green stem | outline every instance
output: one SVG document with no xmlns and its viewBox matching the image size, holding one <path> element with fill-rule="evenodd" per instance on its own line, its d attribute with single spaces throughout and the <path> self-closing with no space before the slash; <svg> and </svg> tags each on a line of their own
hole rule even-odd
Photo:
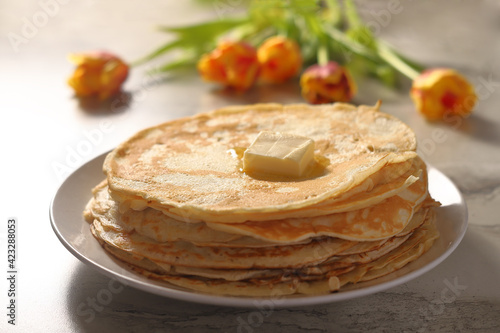
<svg viewBox="0 0 500 333">
<path fill-rule="evenodd" d="M 335 41 L 344 47 L 348 50 L 356 54 L 374 62 L 380 62 L 379 58 L 373 51 L 362 44 L 351 39 L 345 33 L 340 30 L 333 27 L 325 27 L 325 30 L 333 41 Z"/>
<path fill-rule="evenodd" d="M 414 80 L 420 75 L 419 71 L 418 71 L 411 66 L 400 58 L 392 49 L 382 42 L 380 40 L 378 43 L 378 53 L 381 58 L 391 66 L 401 73 L 406 76 L 412 80 Z"/>
<path fill-rule="evenodd" d="M 327 64 L 329 60 L 328 48 L 325 44 L 321 43 L 318 48 L 317 56 L 317 60 L 319 65 L 323 66 Z"/>
</svg>

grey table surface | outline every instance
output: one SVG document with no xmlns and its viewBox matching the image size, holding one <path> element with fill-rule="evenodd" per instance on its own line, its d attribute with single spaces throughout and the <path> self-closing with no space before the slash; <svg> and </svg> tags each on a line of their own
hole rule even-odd
<svg viewBox="0 0 500 333">
<path fill-rule="evenodd" d="M 130 287 L 110 284 L 111 280 L 78 260 L 61 245 L 51 228 L 48 213 L 49 202 L 67 173 L 56 170 L 57 163 L 65 163 L 72 151 L 106 120 L 112 125 L 67 171 L 112 148 L 138 130 L 164 121 L 227 105 L 260 102 L 301 102 L 297 84 L 293 82 L 271 89 L 260 86 L 240 96 L 222 94 L 191 73 L 160 82 L 146 80 L 142 68 L 134 70 L 125 87 L 131 94 L 129 105 L 118 112 L 102 112 L 75 100 L 65 82 L 73 67 L 65 59 L 69 52 L 106 48 L 130 60 L 140 57 L 168 39 L 154 28 L 159 25 L 175 25 L 198 22 L 207 18 L 235 15 L 244 9 L 244 1 L 220 0 L 210 4 L 152 0 L 143 2 L 99 1 L 90 0 L 74 1 L 51 0 L 25 1 L 4 0 L 0 4 L 0 77 L 1 195 L 0 265 L 7 276 L 7 220 L 14 216 L 18 222 L 18 247 L 17 314 L 15 327 L 7 323 L 8 280 L 2 277 L 0 288 L 0 331 L 7 332 L 399 332 L 500 332 L 500 93 L 500 3 L 493 1 L 357 1 L 366 21 L 371 23 L 377 35 L 428 67 L 456 67 L 476 85 L 480 101 L 473 115 L 457 124 L 429 123 L 416 114 L 407 93 L 408 85 L 394 91 L 369 80 L 359 81 L 360 91 L 353 103 L 372 104 L 378 99 L 383 99 L 383 110 L 398 117 L 410 125 L 418 136 L 421 155 L 453 180 L 465 196 L 469 210 L 469 226 L 463 241 L 449 258 L 428 273 L 403 285 L 370 296 L 323 305 L 268 310 L 233 308 L 187 303 L 150 294 Z M 95 303 L 98 296 L 111 288 L 111 298 Z M 390 14 L 388 8 L 395 5 L 401 10 Z M 23 38 L 12 43 L 13 33 Z M 438 132 L 441 140 L 432 139 Z"/>
</svg>

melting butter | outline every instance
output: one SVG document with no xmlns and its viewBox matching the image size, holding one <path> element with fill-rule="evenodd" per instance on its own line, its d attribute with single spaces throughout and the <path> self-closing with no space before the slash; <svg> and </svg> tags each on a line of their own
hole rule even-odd
<svg viewBox="0 0 500 333">
<path fill-rule="evenodd" d="M 309 138 L 288 133 L 265 131 L 261 131 L 251 145 L 245 151 L 243 155 L 243 170 L 248 173 L 261 173 L 285 176 L 300 177 L 306 174 L 311 165 L 314 160 L 314 141 Z"/>
</svg>

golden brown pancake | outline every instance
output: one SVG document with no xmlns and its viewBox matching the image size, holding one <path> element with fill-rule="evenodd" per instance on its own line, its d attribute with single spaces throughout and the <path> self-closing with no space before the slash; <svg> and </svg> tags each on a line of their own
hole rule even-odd
<svg viewBox="0 0 500 333">
<path fill-rule="evenodd" d="M 416 140 L 413 131 L 399 120 L 379 111 L 377 107 L 355 106 L 340 103 L 323 106 L 263 104 L 226 108 L 172 121 L 141 131 L 120 145 L 106 157 L 103 168 L 107 178 L 96 187 L 84 213 L 93 234 L 106 251 L 141 274 L 183 288 L 214 294 L 244 296 L 262 296 L 329 293 L 391 273 L 421 256 L 438 236 L 434 221 L 433 207 L 439 205 L 429 196 L 426 165 L 416 153 Z M 295 177 L 258 173 L 242 172 L 242 153 L 262 130 L 291 133 L 313 139 L 316 147 L 314 161 L 303 176 Z"/>
<path fill-rule="evenodd" d="M 109 186 L 115 199 L 136 209 L 151 206 L 177 218 L 193 221 L 236 223 L 265 220 L 268 213 L 303 208 L 340 195 L 363 182 L 368 177 L 390 164 L 401 163 L 415 157 L 416 141 L 413 131 L 401 121 L 372 107 L 355 107 L 351 105 L 339 103 L 321 106 L 265 104 L 226 108 L 173 121 L 141 131 L 109 154 L 104 164 Z M 266 175 L 250 176 L 240 171 L 242 161 L 231 154 L 231 150 L 248 147 L 261 130 L 267 130 L 302 135 L 314 140 L 319 167 L 302 179 Z"/>
<path fill-rule="evenodd" d="M 128 263 L 138 272 L 151 278 L 168 282 L 181 287 L 206 293 L 224 295 L 256 297 L 289 295 L 298 293 L 303 294 L 323 294 L 339 290 L 340 288 L 348 290 L 345 285 L 374 279 L 391 273 L 419 257 L 428 250 L 434 241 L 439 235 L 433 222 L 433 217 L 429 216 L 426 222 L 420 227 L 404 242 L 399 246 L 382 256 L 377 256 L 373 260 L 347 267 L 337 268 L 333 263 L 310 267 L 302 267 L 298 271 L 282 270 L 235 270 L 195 269 L 178 267 L 180 271 L 172 271 L 171 267 L 164 269 L 154 262 L 147 259 L 132 255 L 124 251 L 104 244 L 104 247 L 119 259 Z"/>
</svg>

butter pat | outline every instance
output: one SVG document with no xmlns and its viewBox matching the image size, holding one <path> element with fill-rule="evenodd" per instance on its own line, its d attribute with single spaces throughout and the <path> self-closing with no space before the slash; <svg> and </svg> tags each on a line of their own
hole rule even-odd
<svg viewBox="0 0 500 333">
<path fill-rule="evenodd" d="M 243 160 L 243 170 L 250 173 L 254 172 L 297 177 L 304 175 L 314 159 L 314 141 L 309 138 L 292 134 L 286 133 L 266 131 L 262 131 L 244 153 Z"/>
</svg>

